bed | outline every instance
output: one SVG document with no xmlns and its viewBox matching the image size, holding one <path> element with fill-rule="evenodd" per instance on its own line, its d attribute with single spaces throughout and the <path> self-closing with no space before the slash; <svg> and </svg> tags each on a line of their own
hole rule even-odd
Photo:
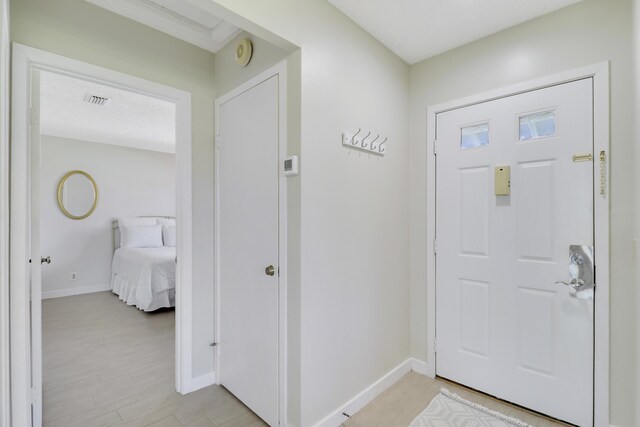
<svg viewBox="0 0 640 427">
<path fill-rule="evenodd" d="M 115 249 L 112 262 L 111 289 L 126 304 L 135 306 L 139 309 L 147 312 L 166 307 L 175 307 L 176 252 L 175 241 L 175 219 L 168 217 L 136 217 L 134 218 L 120 218 L 113 223 Z M 146 234 L 141 238 L 138 234 L 132 237 L 133 233 L 139 231 Z M 161 231 L 161 237 L 157 237 L 158 227 Z"/>
</svg>

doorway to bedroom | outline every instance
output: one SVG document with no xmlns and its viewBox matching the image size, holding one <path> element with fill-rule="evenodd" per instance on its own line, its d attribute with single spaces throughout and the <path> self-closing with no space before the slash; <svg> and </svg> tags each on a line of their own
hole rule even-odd
<svg viewBox="0 0 640 427">
<path fill-rule="evenodd" d="M 189 306 L 191 266 L 191 161 L 190 95 L 185 92 L 28 47 L 14 45 L 14 124 L 12 232 L 15 252 L 12 303 L 23 297 L 27 311 L 21 313 L 19 302 L 12 314 L 14 359 L 27 364 L 14 363 L 13 376 L 31 384 L 30 416 L 32 425 L 78 425 L 146 422 L 150 414 L 141 407 L 157 406 L 153 416 L 159 414 L 168 400 L 176 399 L 190 387 L 183 342 L 190 337 L 190 322 L 181 322 L 182 306 Z M 16 266 L 23 262 L 28 266 L 22 278 Z M 25 383 L 14 380 L 16 389 Z"/>
<path fill-rule="evenodd" d="M 42 416 L 44 425 L 69 424 L 90 409 L 114 417 L 137 401 L 136 396 L 174 390 L 174 363 L 176 260 L 176 210 L 175 104 L 145 95 L 47 71 L 33 73 L 33 87 L 39 86 L 39 138 L 40 144 L 39 167 L 39 214 L 42 303 Z"/>
</svg>

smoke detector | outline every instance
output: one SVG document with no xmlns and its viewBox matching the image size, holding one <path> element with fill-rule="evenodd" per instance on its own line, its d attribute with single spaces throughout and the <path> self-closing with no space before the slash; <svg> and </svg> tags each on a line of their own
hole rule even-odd
<svg viewBox="0 0 640 427">
<path fill-rule="evenodd" d="M 89 93 L 84 96 L 84 101 L 90 104 L 101 106 L 105 106 L 109 104 L 111 101 L 111 99 L 106 97 L 90 94 Z"/>
</svg>

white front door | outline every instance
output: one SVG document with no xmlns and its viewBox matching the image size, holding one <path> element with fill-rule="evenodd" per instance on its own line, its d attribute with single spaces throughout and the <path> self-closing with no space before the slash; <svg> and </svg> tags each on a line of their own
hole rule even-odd
<svg viewBox="0 0 640 427">
<path fill-rule="evenodd" d="M 279 259 L 278 238 L 279 234 L 278 189 L 279 171 L 278 167 L 279 125 L 279 76 L 276 75 L 220 104 L 218 110 L 218 224 L 218 255 L 219 323 L 218 328 L 219 382 L 271 426 L 278 426 L 278 325 Z"/>
<path fill-rule="evenodd" d="M 581 80 L 441 113 L 437 115 L 436 298 L 437 375 L 556 418 L 582 426 L 592 426 L 593 406 L 593 289 L 588 289 L 594 274 L 588 254 L 575 254 L 572 275 L 588 284 L 576 290 L 558 281 L 570 282 L 570 245 L 583 245 L 587 253 L 594 243 L 593 180 L 593 111 L 592 78 Z"/>
</svg>

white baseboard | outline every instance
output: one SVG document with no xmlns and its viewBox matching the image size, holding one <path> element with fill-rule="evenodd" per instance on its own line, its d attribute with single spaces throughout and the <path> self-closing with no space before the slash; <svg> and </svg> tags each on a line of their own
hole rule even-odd
<svg viewBox="0 0 640 427">
<path fill-rule="evenodd" d="M 432 377 L 431 372 L 430 366 L 427 363 L 417 359 L 413 358 L 411 358 L 411 370 L 422 375 Z"/>
<path fill-rule="evenodd" d="M 110 284 L 104 284 L 106 285 L 101 285 L 82 287 L 64 289 L 60 290 L 48 291 L 42 291 L 42 299 L 46 299 L 57 298 L 90 293 L 98 292 L 107 291 L 111 289 Z"/>
<path fill-rule="evenodd" d="M 211 372 L 191 379 L 185 386 L 184 394 L 190 393 L 198 390 L 215 384 L 215 373 Z"/>
<path fill-rule="evenodd" d="M 397 382 L 403 376 L 412 370 L 412 359 L 408 359 L 396 367 L 382 377 L 332 413 L 316 424 L 315 427 L 336 427 L 340 425 L 349 418 L 342 414 L 344 413 L 348 414 L 352 416 L 378 396 L 381 393 Z"/>
</svg>

